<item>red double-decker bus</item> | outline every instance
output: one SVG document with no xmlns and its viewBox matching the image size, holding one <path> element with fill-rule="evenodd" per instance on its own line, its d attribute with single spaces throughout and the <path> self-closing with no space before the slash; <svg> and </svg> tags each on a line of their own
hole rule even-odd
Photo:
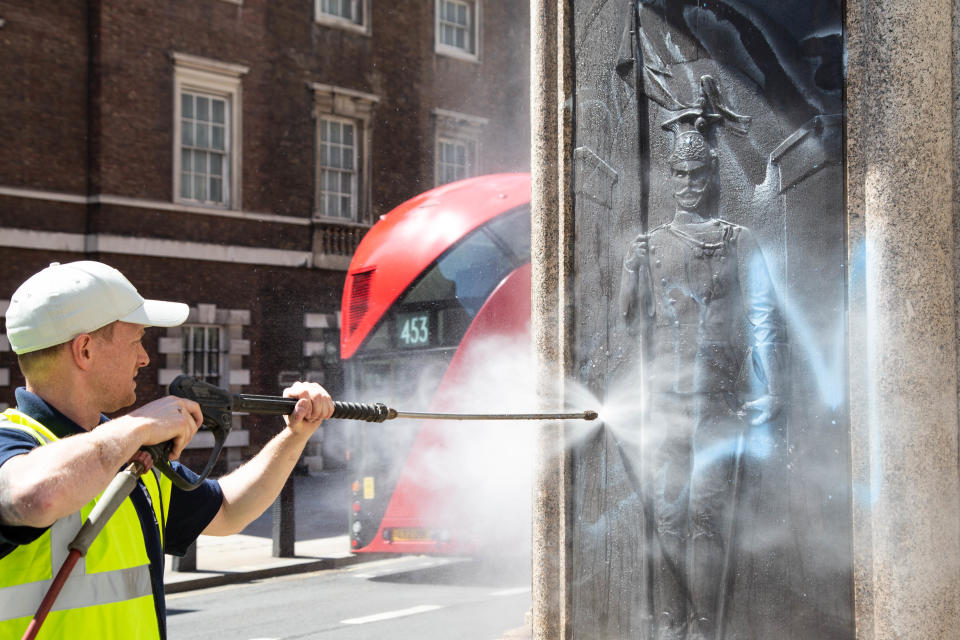
<svg viewBox="0 0 960 640">
<path fill-rule="evenodd" d="M 530 381 L 518 363 L 528 360 L 530 305 L 530 180 L 528 174 L 499 174 L 468 179 L 438 187 L 411 199 L 380 218 L 361 242 L 348 269 L 342 305 L 341 354 L 344 363 L 347 399 L 384 402 L 402 411 L 439 411 L 489 409 L 506 398 L 504 384 L 514 390 Z M 353 473 L 350 533 L 353 552 L 473 554 L 529 537 L 529 464 L 523 444 L 531 431 L 513 424 L 396 420 L 384 423 L 349 425 L 348 464 Z"/>
</svg>

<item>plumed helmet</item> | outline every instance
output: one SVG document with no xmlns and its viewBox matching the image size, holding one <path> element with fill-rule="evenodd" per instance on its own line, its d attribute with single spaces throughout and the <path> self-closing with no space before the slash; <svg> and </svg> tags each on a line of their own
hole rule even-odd
<svg viewBox="0 0 960 640">
<path fill-rule="evenodd" d="M 696 130 L 688 130 L 680 133 L 676 136 L 673 150 L 668 159 L 668 161 L 671 165 L 683 161 L 698 161 L 706 163 L 710 163 L 715 159 L 716 154 L 707 141 L 703 134 Z"/>
</svg>

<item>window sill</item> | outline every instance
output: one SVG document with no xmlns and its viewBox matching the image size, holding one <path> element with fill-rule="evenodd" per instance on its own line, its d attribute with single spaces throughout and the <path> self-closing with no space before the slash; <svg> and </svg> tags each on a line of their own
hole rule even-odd
<svg viewBox="0 0 960 640">
<path fill-rule="evenodd" d="M 314 23 L 319 26 L 340 29 L 368 37 L 372 35 L 369 24 L 360 24 L 344 19 L 333 16 L 321 15 L 314 17 Z"/>
<path fill-rule="evenodd" d="M 226 211 L 234 210 L 230 205 L 223 203 L 205 202 L 180 198 L 176 198 L 173 203 L 185 207 L 192 207 L 204 209 L 212 209 Z"/>
<path fill-rule="evenodd" d="M 466 52 L 467 51 L 446 45 L 436 44 L 435 47 L 435 54 L 473 63 L 480 64 L 481 62 L 479 54 Z"/>
</svg>

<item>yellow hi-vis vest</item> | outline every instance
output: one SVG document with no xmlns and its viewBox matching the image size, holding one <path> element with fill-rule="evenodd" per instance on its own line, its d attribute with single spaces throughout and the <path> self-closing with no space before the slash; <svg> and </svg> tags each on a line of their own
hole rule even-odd
<svg viewBox="0 0 960 640">
<path fill-rule="evenodd" d="M 160 637 L 160 628 L 155 607 L 148 557 L 139 518 L 129 496 L 98 535 L 85 556 L 78 561 L 43 624 L 38 638 L 156 639 Z M 79 511 L 56 521 L 44 534 L 30 544 L 20 545 L 0 560 L 0 640 L 21 638 L 69 552 L 67 545 L 72 541 L 100 496 Z M 50 430 L 28 416 L 9 408 L 0 417 L 0 427 L 18 429 L 31 435 L 42 445 L 59 440 Z M 142 478 L 148 490 L 158 523 L 165 523 L 171 492 L 171 482 L 161 474 L 147 473 Z"/>
</svg>

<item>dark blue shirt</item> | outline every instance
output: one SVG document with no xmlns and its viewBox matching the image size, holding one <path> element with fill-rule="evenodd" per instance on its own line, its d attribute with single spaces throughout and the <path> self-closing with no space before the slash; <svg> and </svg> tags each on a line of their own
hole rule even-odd
<svg viewBox="0 0 960 640">
<path fill-rule="evenodd" d="M 161 548 L 159 528 L 146 488 L 141 480 L 131 494 L 131 500 L 139 517 L 149 560 L 155 604 L 162 638 L 166 638 L 163 572 L 164 568 L 164 552 L 172 555 L 183 556 L 189 546 L 206 527 L 218 512 L 223 498 L 219 483 L 208 479 L 196 490 L 189 492 L 172 487 L 169 512 L 165 526 L 165 545 Z M 23 388 L 17 388 L 16 395 L 18 410 L 36 420 L 61 439 L 86 431 L 41 398 Z M 0 428 L 0 467 L 13 456 L 26 453 L 39 445 L 32 436 L 17 429 Z M 8 554 L 18 545 L 31 543 L 45 532 L 46 528 L 8 526 L 0 523 L 0 558 Z M 174 461 L 171 466 L 189 482 L 195 482 L 199 476 Z M 54 574 L 60 567 L 53 567 Z M 107 421 L 103 415 L 100 422 Z"/>
</svg>

